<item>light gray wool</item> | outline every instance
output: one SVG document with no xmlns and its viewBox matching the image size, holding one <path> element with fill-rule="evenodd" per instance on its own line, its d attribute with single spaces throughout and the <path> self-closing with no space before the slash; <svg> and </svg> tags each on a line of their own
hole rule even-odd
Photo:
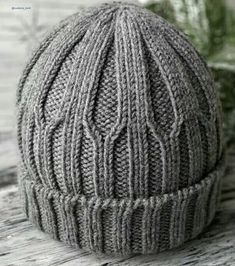
<svg viewBox="0 0 235 266">
<path fill-rule="evenodd" d="M 74 246 L 97 252 L 121 254 L 146 253 L 155 253 L 175 247 L 190 239 L 195 238 L 213 219 L 220 197 L 220 182 L 224 169 L 225 155 L 222 135 L 221 108 L 211 75 L 205 63 L 183 34 L 162 18 L 140 7 L 130 4 L 113 3 L 91 8 L 71 16 L 63 21 L 44 39 L 26 67 L 20 80 L 17 97 L 18 123 L 18 142 L 21 159 L 18 178 L 20 191 L 25 213 L 32 223 L 55 238 Z"/>
</svg>

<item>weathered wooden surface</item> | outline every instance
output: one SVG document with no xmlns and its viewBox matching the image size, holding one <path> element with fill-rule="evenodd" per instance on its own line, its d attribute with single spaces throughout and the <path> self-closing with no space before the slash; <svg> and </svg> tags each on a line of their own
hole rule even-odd
<svg viewBox="0 0 235 266">
<path fill-rule="evenodd" d="M 123 258 L 119 257 L 101 256 L 97 256 L 86 251 L 77 250 L 52 239 L 47 235 L 34 228 L 26 219 L 21 209 L 16 185 L 12 185 L 0 190 L 0 207 L 1 211 L 0 222 L 0 266 L 10 265 L 13 266 L 60 265 L 72 266 L 79 265 L 83 266 L 88 265 L 141 265 L 145 266 L 150 265 L 170 265 L 174 266 L 183 265 L 201 265 L 199 266 L 218 265 L 231 266 L 235 265 L 235 151 L 234 146 L 230 148 L 230 154 L 228 160 L 228 166 L 225 177 L 223 179 L 223 190 L 222 194 L 221 205 L 212 224 L 196 239 L 191 241 L 176 249 L 156 255 L 138 256 L 134 256 Z"/>
</svg>

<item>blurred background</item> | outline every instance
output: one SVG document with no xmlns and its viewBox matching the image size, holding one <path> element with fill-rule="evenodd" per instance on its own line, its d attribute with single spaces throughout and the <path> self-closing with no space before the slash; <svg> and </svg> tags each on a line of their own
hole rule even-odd
<svg viewBox="0 0 235 266">
<path fill-rule="evenodd" d="M 47 31 L 55 24 L 65 17 L 84 7 L 112 1 L 78 0 L 0 0 L 0 187 L 16 181 L 16 163 L 17 157 L 15 136 L 15 95 L 17 84 L 22 70 L 34 47 L 36 47 Z M 167 19 L 186 34 L 206 60 L 214 76 L 216 83 L 216 88 L 219 92 L 222 103 L 224 114 L 224 131 L 228 145 L 235 140 L 235 0 L 159 0 L 151 1 L 142 0 L 138 1 L 126 1 L 142 5 Z"/>
</svg>

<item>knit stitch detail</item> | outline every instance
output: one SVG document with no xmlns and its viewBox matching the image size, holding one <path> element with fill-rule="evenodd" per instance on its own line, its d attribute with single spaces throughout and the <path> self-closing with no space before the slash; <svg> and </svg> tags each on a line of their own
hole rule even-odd
<svg viewBox="0 0 235 266">
<path fill-rule="evenodd" d="M 136 5 L 119 3 L 111 3 L 81 11 L 64 20 L 43 40 L 25 68 L 19 83 L 17 94 L 17 135 L 20 158 L 19 186 L 26 214 L 33 223 L 56 238 L 67 243 L 98 252 L 127 254 L 159 252 L 176 246 L 198 235 L 210 222 L 214 216 L 220 193 L 220 178 L 223 173 L 224 163 L 224 145 L 223 140 L 221 107 L 211 74 L 202 58 L 184 35 L 162 18 Z"/>
</svg>

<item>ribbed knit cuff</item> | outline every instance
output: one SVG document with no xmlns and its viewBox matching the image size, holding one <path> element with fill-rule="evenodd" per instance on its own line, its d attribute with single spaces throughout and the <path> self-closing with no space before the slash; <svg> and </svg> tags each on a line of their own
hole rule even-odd
<svg viewBox="0 0 235 266">
<path fill-rule="evenodd" d="M 24 177 L 20 182 L 20 190 L 24 205 L 25 212 L 30 221 L 42 230 L 51 234 L 53 238 L 58 239 L 71 245 L 99 252 L 122 254 L 141 253 L 151 253 L 161 251 L 175 247 L 188 240 L 193 238 L 199 234 L 213 219 L 220 196 L 220 178 L 223 174 L 224 168 L 224 155 L 214 170 L 205 178 L 195 185 L 185 188 L 174 193 L 151 197 L 146 199 L 140 198 L 132 200 L 127 198 L 121 200 L 110 198 L 111 199 L 93 198 L 87 199 L 83 196 L 77 197 L 62 194 L 61 192 L 45 188 L 43 185 L 31 182 Z"/>
</svg>

